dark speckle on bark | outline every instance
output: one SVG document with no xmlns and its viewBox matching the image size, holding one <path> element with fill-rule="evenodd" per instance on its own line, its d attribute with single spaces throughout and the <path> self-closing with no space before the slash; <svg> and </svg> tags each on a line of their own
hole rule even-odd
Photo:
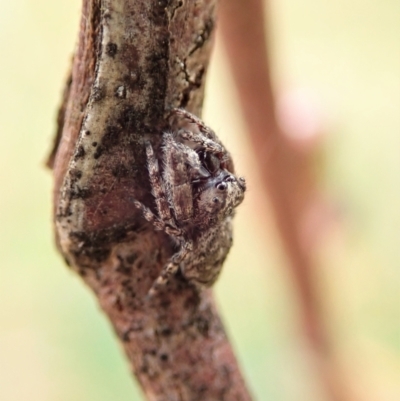
<svg viewBox="0 0 400 401">
<path fill-rule="evenodd" d="M 113 58 L 117 53 L 118 47 L 115 43 L 108 43 L 106 46 L 106 53 L 108 56 Z"/>
</svg>

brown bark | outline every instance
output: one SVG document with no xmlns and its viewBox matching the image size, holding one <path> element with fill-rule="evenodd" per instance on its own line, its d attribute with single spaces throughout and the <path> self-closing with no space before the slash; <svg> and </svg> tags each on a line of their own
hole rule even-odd
<svg viewBox="0 0 400 401">
<path fill-rule="evenodd" d="M 251 400 L 209 290 L 198 293 L 179 275 L 166 289 L 149 302 L 144 299 L 160 270 L 173 252 L 173 244 L 164 233 L 154 231 L 133 206 L 132 199 L 136 198 L 150 205 L 153 200 L 149 186 L 143 140 L 151 136 L 153 143 L 159 144 L 163 128 L 167 127 L 168 111 L 174 107 L 183 107 L 199 116 L 201 110 L 206 72 L 211 49 L 215 18 L 215 1 L 117 0 L 84 0 L 79 38 L 72 69 L 72 79 L 59 115 L 59 133 L 54 152 L 54 202 L 57 244 L 65 259 L 93 290 L 112 324 L 148 400 L 211 401 L 246 401 Z"/>
<path fill-rule="evenodd" d="M 299 297 L 302 316 L 303 329 L 315 358 L 317 375 L 329 399 L 337 401 L 345 401 L 354 400 L 353 395 L 349 392 L 341 372 L 336 365 L 331 353 L 329 338 L 320 308 L 321 304 L 313 272 L 313 246 L 304 246 L 308 241 L 304 239 L 304 225 L 312 209 L 330 210 L 326 205 L 321 205 L 321 198 L 313 175 L 310 150 L 306 151 L 300 148 L 299 144 L 282 134 L 275 120 L 275 107 L 273 89 L 270 74 L 270 63 L 267 51 L 266 34 L 265 29 L 268 25 L 264 17 L 265 13 L 263 0 L 221 0 L 220 13 L 221 32 L 228 55 L 228 59 L 238 91 L 240 101 L 249 130 L 250 138 L 268 199 L 272 206 L 278 230 Z M 270 208 L 266 203 L 265 211 Z"/>
</svg>

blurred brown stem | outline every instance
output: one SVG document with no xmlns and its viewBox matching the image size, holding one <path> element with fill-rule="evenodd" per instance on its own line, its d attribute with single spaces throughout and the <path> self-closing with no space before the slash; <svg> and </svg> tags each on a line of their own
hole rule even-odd
<svg viewBox="0 0 400 401">
<path fill-rule="evenodd" d="M 341 382 L 340 373 L 336 368 L 331 357 L 328 337 L 325 329 L 316 286 L 313 280 L 312 249 L 304 247 L 304 242 L 301 236 L 302 228 L 306 215 L 316 200 L 317 190 L 310 163 L 310 154 L 299 151 L 295 143 L 284 136 L 277 125 L 275 117 L 275 105 L 270 73 L 270 62 L 268 58 L 265 28 L 266 24 L 263 0 L 221 0 L 220 9 L 220 26 L 230 65 L 237 88 L 240 101 L 248 127 L 253 148 L 269 200 L 272 205 L 278 229 L 301 302 L 303 328 L 317 361 L 317 369 L 328 396 L 331 400 L 342 401 L 351 399 Z"/>
<path fill-rule="evenodd" d="M 251 401 L 250 397 L 209 289 L 199 294 L 179 275 L 163 293 L 158 295 L 151 302 L 145 299 L 151 285 L 174 250 L 169 238 L 149 225 L 132 204 L 132 198 L 140 199 L 150 205 L 153 200 L 149 186 L 146 160 L 142 139 L 152 137 L 152 141 L 159 144 L 169 110 L 174 107 L 183 107 L 197 114 L 201 113 L 205 78 L 211 49 L 215 16 L 215 1 L 190 2 L 149 0 L 84 0 L 78 44 L 74 59 L 71 78 L 68 82 L 58 120 L 59 126 L 55 147 L 48 164 L 53 166 L 55 183 L 54 204 L 57 244 L 67 262 L 93 290 L 102 308 L 108 316 L 125 351 L 135 374 L 148 400 L 205 401 Z"/>
</svg>

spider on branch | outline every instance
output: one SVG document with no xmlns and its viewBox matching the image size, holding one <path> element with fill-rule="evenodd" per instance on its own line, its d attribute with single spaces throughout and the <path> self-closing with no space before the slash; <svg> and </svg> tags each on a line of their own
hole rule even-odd
<svg viewBox="0 0 400 401">
<path fill-rule="evenodd" d="M 149 297 L 154 296 L 180 269 L 185 279 L 198 288 L 209 287 L 216 281 L 232 243 L 232 234 L 231 221 L 236 207 L 243 201 L 246 188 L 245 178 L 234 175 L 232 158 L 214 132 L 194 115 L 182 109 L 173 109 L 172 113 L 186 123 L 185 127 L 168 133 L 163 133 L 162 142 L 161 157 L 158 158 L 149 140 L 145 143 L 150 183 L 156 206 L 156 213 L 137 200 L 133 201 L 135 206 L 140 209 L 145 219 L 153 224 L 156 230 L 161 230 L 168 234 L 178 246 L 178 250 L 165 265 L 149 291 Z"/>
</svg>

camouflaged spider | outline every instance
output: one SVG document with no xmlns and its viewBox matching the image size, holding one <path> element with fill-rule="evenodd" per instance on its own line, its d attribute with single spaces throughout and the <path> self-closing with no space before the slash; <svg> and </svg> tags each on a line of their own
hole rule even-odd
<svg viewBox="0 0 400 401">
<path fill-rule="evenodd" d="M 231 221 L 234 210 L 243 200 L 246 187 L 244 178 L 235 176 L 231 157 L 212 130 L 194 115 L 182 109 L 174 109 L 171 113 L 192 125 L 191 129 L 182 128 L 173 133 L 164 133 L 162 148 L 162 173 L 152 145 L 148 141 L 145 143 L 150 182 L 156 206 L 157 215 L 139 201 L 134 200 L 135 206 L 142 211 L 145 218 L 158 230 L 164 231 L 175 241 L 179 248 L 164 267 L 148 293 L 151 297 L 180 269 L 186 279 L 197 287 L 211 286 L 217 278 L 232 244 L 232 234 Z"/>
</svg>

